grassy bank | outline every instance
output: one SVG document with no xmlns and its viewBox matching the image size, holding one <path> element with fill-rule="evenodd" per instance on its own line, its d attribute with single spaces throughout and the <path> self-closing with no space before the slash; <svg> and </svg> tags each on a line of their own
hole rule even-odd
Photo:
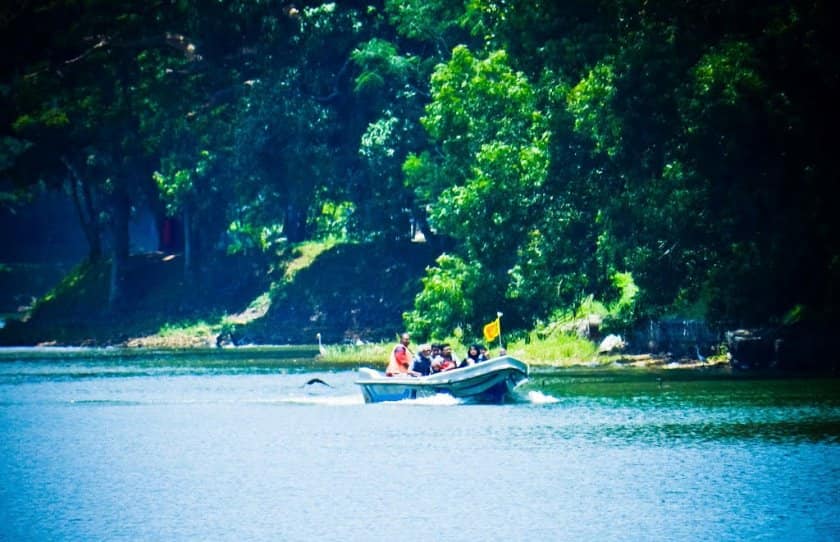
<svg viewBox="0 0 840 542">
<path fill-rule="evenodd" d="M 534 335 L 525 340 L 512 341 L 507 346 L 507 353 L 532 365 L 559 366 L 570 366 L 613 363 L 615 356 L 598 356 L 596 345 L 590 341 L 582 338 L 566 335 L 541 339 Z M 355 345 L 325 345 L 325 351 L 320 358 L 324 361 L 334 363 L 386 365 L 393 342 Z M 458 357 L 464 357 L 468 347 L 456 339 L 450 338 L 442 342 L 449 343 Z M 492 344 L 490 350 L 491 355 L 499 354 L 498 344 Z"/>
<path fill-rule="evenodd" d="M 666 368 L 707 368 L 717 366 L 728 365 L 729 361 L 725 355 L 709 358 L 703 361 L 691 359 L 675 359 L 661 355 L 642 354 L 634 355 L 620 353 L 602 354 L 597 353 L 597 344 L 585 338 L 564 334 L 547 337 L 539 337 L 536 333 L 532 333 L 525 339 L 514 340 L 507 344 L 507 354 L 526 362 L 533 367 L 552 367 L 556 368 L 621 366 L 643 368 L 647 367 Z M 318 357 L 322 361 L 330 364 L 359 366 L 365 365 L 384 369 L 391 349 L 396 342 L 382 342 L 356 345 L 324 345 L 324 352 Z M 459 357 L 463 357 L 469 347 L 452 338 L 441 342 L 448 342 Z M 499 353 L 498 347 L 495 343 L 489 351 L 493 356 Z M 413 344 L 411 348 L 416 349 L 417 345 Z"/>
</svg>

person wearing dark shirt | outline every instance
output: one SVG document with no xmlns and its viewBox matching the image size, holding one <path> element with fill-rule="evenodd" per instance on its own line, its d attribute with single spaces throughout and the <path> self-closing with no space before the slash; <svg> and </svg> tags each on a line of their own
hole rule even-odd
<svg viewBox="0 0 840 542">
<path fill-rule="evenodd" d="M 412 362 L 411 370 L 422 376 L 430 375 L 432 361 L 431 357 L 432 349 L 430 344 L 424 344 L 419 347 L 417 355 L 414 358 Z"/>
</svg>

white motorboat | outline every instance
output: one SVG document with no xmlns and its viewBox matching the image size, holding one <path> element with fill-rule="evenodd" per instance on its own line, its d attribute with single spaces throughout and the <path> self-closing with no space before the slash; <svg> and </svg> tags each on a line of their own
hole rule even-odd
<svg viewBox="0 0 840 542">
<path fill-rule="evenodd" d="M 406 376 L 386 376 L 383 372 L 368 368 L 359 368 L 360 378 L 355 382 L 361 387 L 365 402 L 371 403 L 427 397 L 442 393 L 458 398 L 484 402 L 498 403 L 503 401 L 517 385 L 528 378 L 529 368 L 526 363 L 509 356 L 501 356 L 465 367 L 418 377 Z"/>
</svg>

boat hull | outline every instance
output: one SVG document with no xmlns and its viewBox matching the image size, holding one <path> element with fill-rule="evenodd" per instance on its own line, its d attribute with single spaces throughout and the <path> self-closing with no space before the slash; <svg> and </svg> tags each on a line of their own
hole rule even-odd
<svg viewBox="0 0 840 542">
<path fill-rule="evenodd" d="M 361 378 L 355 382 L 361 387 L 365 402 L 372 403 L 421 398 L 443 393 L 457 398 L 486 403 L 495 403 L 502 402 L 516 386 L 528 378 L 528 364 L 509 356 L 505 356 L 485 361 L 468 367 L 437 373 L 423 377 L 387 377 L 381 372 L 366 368 L 360 369 Z"/>
</svg>

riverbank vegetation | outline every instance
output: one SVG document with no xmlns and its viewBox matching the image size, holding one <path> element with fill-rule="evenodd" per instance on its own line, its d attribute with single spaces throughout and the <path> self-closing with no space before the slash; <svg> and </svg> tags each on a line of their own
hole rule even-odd
<svg viewBox="0 0 840 542">
<path fill-rule="evenodd" d="M 589 340 L 571 335 L 563 335 L 549 339 L 519 340 L 507 343 L 507 353 L 532 365 L 569 366 L 595 366 L 612 364 L 623 357 L 616 355 L 598 356 L 596 346 Z M 322 361 L 350 364 L 368 364 L 375 363 L 384 364 L 387 359 L 394 344 L 387 342 L 378 343 L 327 345 L 319 357 Z M 469 345 L 456 338 L 449 338 L 441 341 L 451 345 L 458 357 L 462 357 L 467 351 Z M 499 351 L 498 345 L 491 345 L 490 351 L 491 355 L 497 355 Z M 415 345 L 410 348 L 417 349 Z"/>
<path fill-rule="evenodd" d="M 482 327 L 500 311 L 512 344 L 537 345 L 556 329 L 573 336 L 575 322 L 598 316 L 598 333 L 629 333 L 663 319 L 706 322 L 712 328 L 828 329 L 837 321 L 840 227 L 825 192 L 839 175 L 829 137 L 837 124 L 836 51 L 827 3 L 806 0 L 670 2 L 607 0 L 570 2 L 385 0 L 366 3 L 184 2 L 139 6 L 132 2 L 27 2 L 0 17 L 5 56 L 0 67 L 0 209 L 19 212 L 38 191 L 61 191 L 72 202 L 87 244 L 87 260 L 27 312 L 0 332 L 0 342 L 124 343 L 136 339 L 234 343 L 310 343 L 317 332 L 332 343 L 387 340 L 406 328 L 422 340 L 433 337 L 480 338 Z M 133 251 L 130 223 L 142 213 L 152 214 L 160 252 Z M 4 232 L 3 244 L 26 244 L 27 236 Z"/>
</svg>

